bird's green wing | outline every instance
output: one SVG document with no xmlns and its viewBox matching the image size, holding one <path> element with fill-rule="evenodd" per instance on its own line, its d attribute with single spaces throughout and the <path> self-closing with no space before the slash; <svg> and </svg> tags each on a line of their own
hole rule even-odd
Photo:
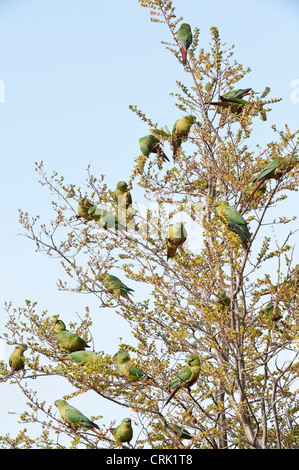
<svg viewBox="0 0 299 470">
<path fill-rule="evenodd" d="M 224 103 L 225 102 L 229 104 L 232 103 L 236 103 L 241 105 L 244 106 L 247 104 L 247 101 L 242 99 L 237 98 L 233 98 L 227 99 L 223 97 L 221 97 L 221 99 Z"/>
<path fill-rule="evenodd" d="M 94 352 L 90 351 L 80 350 L 81 351 L 77 351 L 73 352 L 68 355 L 71 359 L 77 363 L 81 363 L 83 360 L 86 364 L 89 360 L 95 360 L 98 358 L 99 358 Z"/>
<path fill-rule="evenodd" d="M 136 380 L 141 379 L 146 375 L 141 369 L 129 366 L 127 369 L 128 374 L 132 377 L 136 377 Z"/>
<path fill-rule="evenodd" d="M 175 433 L 180 439 L 192 439 L 192 435 L 185 429 L 177 425 L 173 424 L 168 424 L 168 425 Z"/>
<path fill-rule="evenodd" d="M 281 163 L 281 162 L 280 158 L 275 158 L 277 159 L 272 160 L 262 171 L 258 177 L 258 178 L 253 181 L 256 183 L 264 179 L 264 178 L 268 178 L 276 169 L 280 167 Z"/>
<path fill-rule="evenodd" d="M 246 241 L 249 241 L 251 237 L 250 233 L 247 227 L 247 224 L 245 220 L 239 212 L 235 209 L 233 207 L 227 206 L 225 210 L 226 215 L 230 225 L 233 230 Z"/>
<path fill-rule="evenodd" d="M 178 374 L 174 379 L 172 383 L 172 388 L 174 388 L 186 382 L 191 379 L 192 373 L 192 372 L 191 368 L 187 365 L 183 367 L 182 367 L 178 373 Z"/>
<path fill-rule="evenodd" d="M 70 422 L 76 424 L 83 424 L 88 425 L 90 422 L 88 418 L 78 410 L 71 406 L 67 406 L 65 410 L 65 418 Z"/>
<path fill-rule="evenodd" d="M 111 275 L 109 275 L 109 280 L 108 282 L 113 286 L 119 288 L 126 293 L 133 292 L 134 292 L 134 290 L 125 285 L 120 279 L 115 276 Z"/>
<path fill-rule="evenodd" d="M 190 27 L 189 28 L 185 27 L 182 27 L 178 30 L 177 35 L 178 40 L 183 47 L 187 50 L 190 46 L 192 43 L 193 38 L 192 33 Z"/>
<path fill-rule="evenodd" d="M 228 205 L 225 209 L 225 213 L 229 221 L 235 224 L 246 225 L 246 222 L 242 215 L 235 209 L 233 207 L 229 206 Z"/>
<path fill-rule="evenodd" d="M 238 89 L 232 90 L 227 93 L 223 95 L 222 94 L 222 99 L 227 100 L 237 99 L 241 98 L 247 94 L 251 91 L 251 88 L 246 88 L 248 89 Z"/>
</svg>

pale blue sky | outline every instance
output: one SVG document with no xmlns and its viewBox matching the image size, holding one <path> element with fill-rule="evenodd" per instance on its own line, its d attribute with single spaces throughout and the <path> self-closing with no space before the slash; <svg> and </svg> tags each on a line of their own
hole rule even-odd
<svg viewBox="0 0 299 470">
<path fill-rule="evenodd" d="M 86 179 L 86 167 L 90 163 L 94 174 L 105 174 L 112 189 L 118 180 L 128 178 L 136 156 L 139 152 L 138 138 L 148 133 L 147 127 L 127 107 L 134 103 L 154 120 L 171 128 L 178 114 L 169 93 L 176 90 L 175 80 L 184 80 L 185 75 L 181 66 L 159 41 L 170 41 L 168 27 L 150 22 L 148 10 L 140 7 L 137 0 L 25 0 L 0 0 L 0 78 L 5 86 L 4 103 L 0 103 L 0 148 L 2 160 L 0 179 L 3 208 L 1 239 L 0 302 L 2 310 L 5 301 L 11 301 L 15 307 L 23 306 L 25 298 L 38 301 L 41 310 L 48 309 L 50 314 L 62 314 L 68 323 L 76 309 L 81 314 L 86 304 L 95 308 L 94 316 L 97 347 L 113 354 L 125 324 L 119 319 L 103 318 L 94 300 L 90 297 L 58 292 L 55 282 L 62 273 L 58 263 L 36 253 L 34 245 L 16 234 L 21 230 L 18 221 L 18 209 L 22 208 L 32 215 L 40 214 L 44 221 L 51 216 L 50 194 L 37 183 L 34 162 L 43 160 L 47 171 L 56 170 L 70 182 L 80 185 Z M 201 31 L 200 44 L 206 48 L 210 38 L 210 26 L 218 26 L 222 40 L 235 46 L 235 59 L 253 71 L 239 85 L 261 91 L 267 86 L 271 87 L 271 97 L 282 97 L 283 101 L 275 106 L 270 122 L 261 126 L 256 135 L 257 143 L 268 141 L 274 137 L 269 125 L 273 122 L 281 126 L 286 122 L 295 130 L 298 126 L 299 103 L 291 99 L 293 81 L 299 80 L 298 59 L 299 32 L 298 27 L 299 2 L 295 0 L 222 1 L 176 0 L 176 14 Z M 13 433 L 15 417 L 7 416 L 6 411 L 13 408 L 6 397 L 6 409 L 0 410 L 0 434 L 9 431 Z M 76 403 L 87 413 L 91 405 L 79 397 Z M 0 320 L 1 334 L 6 320 L 4 313 Z M 6 347 L 3 354 L 6 361 L 12 349 Z M 47 391 L 49 403 L 57 397 Z M 62 395 L 70 389 L 66 386 L 61 389 Z M 128 411 L 118 410 L 122 418 Z M 23 408 L 21 400 L 17 405 L 20 412 Z"/>
</svg>

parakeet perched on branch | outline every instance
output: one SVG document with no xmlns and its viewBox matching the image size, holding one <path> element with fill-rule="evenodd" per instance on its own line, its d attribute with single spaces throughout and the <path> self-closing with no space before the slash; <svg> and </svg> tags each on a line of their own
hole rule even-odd
<svg viewBox="0 0 299 470">
<path fill-rule="evenodd" d="M 91 363 L 95 363 L 100 361 L 101 357 L 95 353 L 91 351 L 79 350 L 80 351 L 75 351 L 64 355 L 64 356 L 59 359 L 62 361 L 66 361 L 70 360 L 76 362 L 78 365 L 83 366 L 86 364 Z"/>
<path fill-rule="evenodd" d="M 160 144 L 160 140 L 153 135 L 149 134 L 139 139 L 139 143 L 140 149 L 143 155 L 148 156 L 152 153 L 154 153 L 158 155 L 163 161 L 169 161 Z"/>
<path fill-rule="evenodd" d="M 109 292 L 113 294 L 116 297 L 122 296 L 131 302 L 134 303 L 128 294 L 135 291 L 134 290 L 125 285 L 119 278 L 115 276 L 108 273 L 106 273 L 99 276 L 105 286 Z"/>
<path fill-rule="evenodd" d="M 275 307 L 273 302 L 271 302 L 262 309 L 262 312 L 266 318 L 270 319 L 274 322 L 277 322 L 283 318 L 283 316 L 279 307 Z"/>
<path fill-rule="evenodd" d="M 57 340 L 57 344 L 59 348 L 68 352 L 72 352 L 82 350 L 86 348 L 91 347 L 82 338 L 72 333 L 66 329 L 65 323 L 61 320 L 56 320 L 54 327 L 55 336 Z"/>
<path fill-rule="evenodd" d="M 183 23 L 177 32 L 177 38 L 181 46 L 181 51 L 182 55 L 183 65 L 186 65 L 187 59 L 187 51 L 191 45 L 193 40 L 193 37 L 190 25 L 186 23 Z"/>
<path fill-rule="evenodd" d="M 247 101 L 243 99 L 243 97 L 250 94 L 251 88 L 247 88 L 245 89 L 240 89 L 232 90 L 229 92 L 219 97 L 221 101 L 215 102 L 210 102 L 206 104 L 209 104 L 214 105 L 223 108 L 230 108 L 231 112 L 239 114 L 242 110 L 243 108 L 247 103 Z"/>
<path fill-rule="evenodd" d="M 216 210 L 225 224 L 227 224 L 231 230 L 238 234 L 241 239 L 243 246 L 247 249 L 249 243 L 251 238 L 251 235 L 248 229 L 247 224 L 245 220 L 241 214 L 234 208 L 230 206 L 226 201 L 219 201 L 215 204 Z"/>
<path fill-rule="evenodd" d="M 94 423 L 77 409 L 69 404 L 63 399 L 59 399 L 54 402 L 54 405 L 57 407 L 62 419 L 66 422 L 73 428 L 76 430 L 81 427 L 89 429 L 93 431 L 100 436 L 100 433 L 96 430 L 101 428 L 95 423 Z"/>
<path fill-rule="evenodd" d="M 131 424 L 131 420 L 130 418 L 126 418 L 122 420 L 120 425 L 115 428 L 110 428 L 110 430 L 114 437 L 117 444 L 119 445 L 123 443 L 130 442 L 133 436 L 133 430 Z"/>
<path fill-rule="evenodd" d="M 294 168 L 299 162 L 298 156 L 287 156 L 285 157 L 279 157 L 274 159 L 269 163 L 265 167 L 260 174 L 254 181 L 256 184 L 251 193 L 249 197 L 250 199 L 255 192 L 259 189 L 262 184 L 269 179 L 273 179 L 278 180 L 283 176 Z"/>
<path fill-rule="evenodd" d="M 86 198 L 81 198 L 78 202 L 77 210 L 78 216 L 87 220 L 92 220 L 93 218 L 91 213 L 89 212 L 92 207 L 94 207 L 92 203 Z"/>
<path fill-rule="evenodd" d="M 17 371 L 24 369 L 25 361 L 24 353 L 27 349 L 27 345 L 25 344 L 20 344 L 18 345 L 17 345 L 12 353 L 9 358 L 9 365 L 11 369 L 11 374 L 12 374 Z"/>
<path fill-rule="evenodd" d="M 178 374 L 172 382 L 171 386 L 172 390 L 164 405 L 165 407 L 174 396 L 181 388 L 189 388 L 198 380 L 200 372 L 200 360 L 198 356 L 192 354 L 187 357 L 186 361 L 187 365 L 183 367 L 179 370 Z"/>
<path fill-rule="evenodd" d="M 174 125 L 172 131 L 172 139 L 171 141 L 173 149 L 173 158 L 175 162 L 177 155 L 181 147 L 182 142 L 186 140 L 187 139 L 192 126 L 196 121 L 196 120 L 195 116 L 191 115 L 187 115 L 187 116 L 177 120 Z"/>
<path fill-rule="evenodd" d="M 142 370 L 138 368 L 130 366 L 130 357 L 124 350 L 119 350 L 113 357 L 114 361 L 114 365 L 117 370 L 130 382 L 141 381 L 149 385 L 156 385 L 152 379 Z"/>
<path fill-rule="evenodd" d="M 182 440 L 186 439 L 188 440 L 192 439 L 192 436 L 186 429 L 174 424 L 168 424 L 169 428 Z"/>
<path fill-rule="evenodd" d="M 167 261 L 169 258 L 173 258 L 176 254 L 178 248 L 183 245 L 187 238 L 187 233 L 183 223 L 181 222 L 175 222 L 168 230 L 166 239 L 167 241 Z"/>
<path fill-rule="evenodd" d="M 128 185 L 125 181 L 119 181 L 114 192 L 114 198 L 118 205 L 122 208 L 128 209 L 132 204 L 132 198 Z"/>
</svg>

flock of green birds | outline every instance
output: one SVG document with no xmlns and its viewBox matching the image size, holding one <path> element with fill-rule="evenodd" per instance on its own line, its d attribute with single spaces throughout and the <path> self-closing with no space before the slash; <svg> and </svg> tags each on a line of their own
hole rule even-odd
<svg viewBox="0 0 299 470">
<path fill-rule="evenodd" d="M 57 345 L 65 354 L 58 359 L 61 361 L 72 361 L 83 367 L 87 364 L 96 363 L 101 360 L 100 356 L 94 352 L 85 350 L 90 347 L 86 341 L 79 336 L 66 329 L 66 324 L 60 319 L 56 319 L 54 327 L 54 331 Z M 180 388 L 185 387 L 189 388 L 197 381 L 200 371 L 200 361 L 197 355 L 191 355 L 186 358 L 187 365 L 181 368 L 171 384 L 171 391 L 163 406 L 167 405 Z M 141 381 L 145 384 L 151 386 L 160 387 L 152 378 L 141 369 L 130 365 L 130 355 L 123 350 L 119 350 L 113 357 L 114 365 L 115 368 L 129 383 Z M 71 405 L 64 399 L 58 399 L 54 403 L 58 410 L 62 419 L 67 423 L 75 430 L 82 427 L 89 429 L 100 435 L 99 426 L 93 422 L 80 411 Z M 130 418 L 124 418 L 116 428 L 110 428 L 117 445 L 130 442 L 133 436 L 133 430 Z M 9 363 L 11 370 L 11 374 L 24 369 L 26 360 L 24 354 L 27 349 L 27 344 L 19 344 L 15 348 L 9 359 Z M 182 439 L 191 439 L 191 435 L 187 430 L 176 425 L 169 425 L 172 431 Z"/>
<path fill-rule="evenodd" d="M 63 320 L 57 320 L 54 329 L 58 347 L 66 353 L 59 359 L 63 361 L 72 360 L 80 366 L 90 363 L 95 363 L 101 359 L 96 353 L 86 350 L 89 346 L 83 339 L 67 330 Z M 126 225 L 122 224 L 114 214 L 93 204 L 86 198 L 81 198 L 78 203 L 77 211 L 78 217 L 93 221 L 105 230 L 112 229 L 125 233 L 127 229 Z M 258 191 L 264 191 L 266 181 L 272 178 L 278 180 L 298 164 L 298 157 L 286 157 L 273 159 L 252 183 L 249 199 Z M 215 209 L 224 223 L 239 236 L 245 249 L 248 249 L 251 237 L 247 224 L 241 213 L 224 201 L 218 201 L 215 205 Z M 186 359 L 187 364 L 181 368 L 171 384 L 171 391 L 163 406 L 167 405 L 177 392 L 184 387 L 188 389 L 198 380 L 200 372 L 200 358 L 192 353 Z M 130 365 L 130 357 L 124 350 L 119 350 L 114 356 L 114 367 L 130 382 L 141 381 L 146 384 L 158 387 L 153 378 L 140 369 Z M 64 400 L 60 399 L 54 402 L 63 420 L 75 429 L 82 426 L 99 434 L 99 426 L 91 421 L 83 414 Z M 173 160 L 176 161 L 182 144 L 188 137 L 192 126 L 197 121 L 194 116 L 188 115 L 176 121 L 173 127 L 171 144 L 173 149 Z M 166 236 L 167 248 L 167 259 L 174 258 L 179 248 L 183 245 L 187 238 L 186 230 L 183 222 L 176 222 L 169 228 Z M 220 101 L 208 103 L 220 107 L 228 108 L 233 113 L 240 113 L 247 102 L 242 98 L 250 93 L 251 88 L 233 90 L 220 97 Z M 123 283 L 119 278 L 108 273 L 104 273 L 99 276 L 108 291 L 117 297 L 121 296 L 133 303 L 129 295 L 134 291 Z M 170 161 L 164 152 L 159 139 L 150 134 L 139 139 L 141 153 L 147 157 L 154 152 L 162 162 Z M 134 435 L 130 418 L 126 418 L 115 428 L 110 428 L 117 444 L 129 443 Z M 187 64 L 187 51 L 192 43 L 192 32 L 189 24 L 183 23 L 176 34 L 181 47 L 183 65 Z M 115 201 L 127 210 L 132 206 L 132 198 L 128 184 L 124 181 L 119 181 L 117 185 L 114 194 Z M 25 361 L 24 353 L 27 347 L 24 343 L 16 346 L 9 359 L 11 373 L 24 369 Z M 271 303 L 265 308 L 265 316 L 272 316 L 274 321 L 278 321 L 281 317 L 280 310 Z M 175 425 L 169 425 L 173 432 L 182 439 L 193 438 L 187 430 Z M 207 189 L 207 181 L 202 178 L 201 185 Z"/>
</svg>

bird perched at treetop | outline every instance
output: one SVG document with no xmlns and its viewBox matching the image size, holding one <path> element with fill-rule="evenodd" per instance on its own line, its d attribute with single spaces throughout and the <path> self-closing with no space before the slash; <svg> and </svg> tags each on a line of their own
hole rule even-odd
<svg viewBox="0 0 299 470">
<path fill-rule="evenodd" d="M 131 424 L 131 420 L 130 418 L 126 418 L 122 420 L 120 425 L 115 428 L 110 428 L 110 430 L 114 437 L 117 444 L 119 445 L 126 442 L 130 442 L 133 436 L 133 430 Z"/>
<path fill-rule="evenodd" d="M 182 23 L 177 33 L 177 38 L 181 46 L 181 51 L 182 55 L 183 65 L 186 65 L 187 59 L 187 51 L 191 45 L 193 40 L 193 37 L 190 25 L 186 23 Z"/>
<path fill-rule="evenodd" d="M 251 193 L 249 197 L 251 198 L 253 195 L 259 188 L 263 183 L 269 179 L 273 179 L 278 180 L 288 172 L 292 170 L 299 162 L 298 156 L 287 156 L 285 157 L 279 157 L 274 159 L 266 165 L 266 167 L 262 170 L 260 174 L 254 181 L 256 184 Z"/>
<path fill-rule="evenodd" d="M 100 361 L 101 357 L 95 353 L 91 351 L 81 350 L 77 351 L 75 351 L 67 354 L 60 358 L 61 361 L 64 361 L 71 360 L 77 363 L 78 365 L 83 366 L 89 363 L 95 363 Z"/>
<path fill-rule="evenodd" d="M 87 428 L 95 432 L 96 434 L 101 435 L 96 429 L 100 429 L 99 426 L 88 418 L 77 409 L 69 404 L 63 399 L 59 399 L 54 402 L 54 405 L 57 407 L 62 419 L 66 422 L 73 428 L 76 430 L 82 427 Z"/>
<path fill-rule="evenodd" d="M 245 96 L 250 94 L 251 88 L 248 88 L 244 89 L 238 89 L 232 90 L 229 92 L 219 97 L 220 101 L 216 102 L 212 102 L 206 103 L 213 105 L 224 108 L 230 108 L 231 111 L 238 114 L 242 112 L 243 107 L 247 104 L 247 100 L 241 99 Z"/>
<path fill-rule="evenodd" d="M 169 161 L 160 144 L 160 140 L 153 135 L 149 134 L 139 139 L 139 143 L 140 149 L 143 155 L 148 156 L 152 153 L 154 153 L 158 155 L 163 161 Z"/>
<path fill-rule="evenodd" d="M 128 294 L 132 292 L 134 292 L 134 290 L 125 285 L 119 278 L 115 276 L 108 273 L 104 273 L 106 274 L 100 274 L 99 278 L 100 278 L 107 289 L 112 294 L 117 297 L 121 296 L 125 298 L 131 302 L 134 303 L 131 299 Z"/>
<path fill-rule="evenodd" d="M 168 229 L 167 236 L 166 241 L 167 239 L 167 261 L 169 258 L 173 258 L 176 254 L 178 248 L 183 245 L 187 238 L 187 232 L 184 226 L 184 223 L 180 222 L 176 222 Z"/>
<path fill-rule="evenodd" d="M 20 344 L 18 345 L 17 345 L 12 353 L 9 358 L 9 365 L 11 369 L 11 374 L 12 374 L 17 371 L 24 369 L 25 361 L 24 353 L 27 349 L 27 345 L 25 344 Z"/>
<path fill-rule="evenodd" d="M 72 333 L 66 329 L 65 323 L 61 320 L 56 320 L 54 327 L 55 334 L 59 348 L 68 352 L 73 352 L 81 350 L 85 350 L 86 347 L 91 347 L 82 338 Z"/>
<path fill-rule="evenodd" d="M 153 380 L 142 370 L 138 368 L 130 366 L 130 357 L 124 350 L 119 350 L 113 357 L 114 362 L 114 366 L 127 380 L 131 382 L 142 381 L 147 384 L 156 386 Z"/>
<path fill-rule="evenodd" d="M 123 208 L 128 209 L 132 204 L 132 198 L 128 185 L 125 181 L 119 181 L 114 192 L 114 198 L 118 205 L 119 206 Z"/>
<path fill-rule="evenodd" d="M 187 365 L 183 367 L 179 370 L 178 374 L 172 382 L 171 387 L 172 390 L 164 405 L 165 407 L 174 396 L 181 388 L 189 388 L 198 380 L 200 371 L 200 360 L 197 355 L 191 354 L 186 359 Z"/>
<path fill-rule="evenodd" d="M 226 201 L 219 201 L 215 204 L 216 210 L 220 216 L 221 220 L 223 220 L 225 224 L 227 224 L 231 230 L 238 234 L 241 239 L 243 245 L 247 250 L 248 244 L 251 238 L 251 235 L 248 229 L 247 224 L 245 220 L 241 214 L 234 208 L 230 206 Z"/>
<path fill-rule="evenodd" d="M 172 141 L 171 139 L 173 150 L 173 157 L 174 161 L 176 160 L 179 149 L 180 150 L 182 142 L 186 140 L 188 137 L 190 130 L 192 126 L 196 121 L 196 118 L 192 115 L 187 115 L 182 118 L 177 120 L 174 125 L 172 131 Z"/>
</svg>

